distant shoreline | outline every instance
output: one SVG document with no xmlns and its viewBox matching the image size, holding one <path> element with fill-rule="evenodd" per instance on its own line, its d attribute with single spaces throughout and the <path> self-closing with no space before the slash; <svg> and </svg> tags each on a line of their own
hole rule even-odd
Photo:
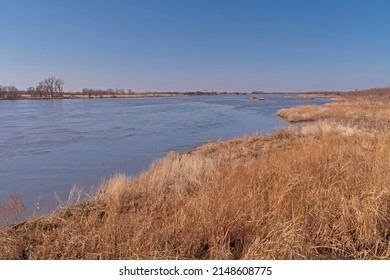
<svg viewBox="0 0 390 280">
<path fill-rule="evenodd" d="M 96 92 L 89 93 L 77 92 L 74 93 L 70 92 L 66 92 L 52 96 L 39 96 L 35 93 L 33 94 L 22 92 L 18 96 L 8 97 L 0 97 L 0 100 L 42 100 L 65 99 L 79 99 L 122 98 L 141 98 L 164 97 L 206 96 L 223 96 L 246 95 L 262 95 L 277 94 L 282 95 L 286 98 L 311 99 L 324 97 L 333 99 L 339 97 L 344 92 L 294 92 L 294 96 L 284 95 L 289 93 L 281 92 L 262 92 L 258 91 L 250 92 L 205 92 L 197 91 L 195 92 L 152 92 L 130 93 L 118 93 Z"/>
<path fill-rule="evenodd" d="M 0 100 L 39 100 L 62 99 L 84 99 L 107 98 L 136 98 L 159 97 L 168 97 L 191 96 L 220 96 L 243 95 L 247 95 L 247 93 L 237 92 L 156 92 L 134 93 L 125 94 L 109 93 L 80 93 L 82 92 L 72 93 L 67 92 L 59 95 L 53 96 L 38 96 L 35 94 L 21 93 L 19 96 L 11 98 L 0 98 Z"/>
<path fill-rule="evenodd" d="M 295 96 L 284 96 L 284 98 L 290 98 L 305 99 L 324 98 L 329 98 L 334 101 L 335 100 L 339 99 L 343 93 L 341 92 L 306 92 L 304 93 L 297 93 L 297 95 Z"/>
</svg>

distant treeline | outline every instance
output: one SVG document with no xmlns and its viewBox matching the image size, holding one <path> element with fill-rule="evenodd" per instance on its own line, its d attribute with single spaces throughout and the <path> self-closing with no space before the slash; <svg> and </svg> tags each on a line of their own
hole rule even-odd
<svg viewBox="0 0 390 280">
<path fill-rule="evenodd" d="M 35 87 L 29 87 L 25 90 L 20 90 L 13 86 L 4 86 L 0 85 L 0 99 L 6 99 L 10 100 L 17 99 L 31 99 L 64 98 L 104 98 L 127 97 L 146 97 L 179 96 L 183 96 L 200 95 L 204 96 L 211 95 L 241 95 L 247 93 L 237 92 L 198 91 L 192 91 L 182 92 L 178 91 L 156 92 L 135 92 L 130 89 L 102 89 L 84 88 L 80 91 L 76 92 L 64 92 L 63 89 L 64 81 L 55 77 L 49 77 L 42 81 Z M 374 88 L 362 90 L 348 91 L 318 91 L 302 92 L 299 94 L 306 96 L 334 96 L 343 94 L 348 95 L 352 95 L 356 98 L 364 98 L 368 95 L 377 97 L 377 99 L 390 98 L 390 87 L 385 87 L 383 88 Z M 272 92 L 257 91 L 253 91 L 252 94 L 266 94 Z"/>
<path fill-rule="evenodd" d="M 13 86 L 4 86 L 0 85 L 0 99 L 6 99 L 10 100 L 19 99 L 36 99 L 59 98 L 104 98 L 127 97 L 144 97 L 167 96 L 180 96 L 203 95 L 239 95 L 245 93 L 235 92 L 227 92 L 205 91 L 198 91 L 180 92 L 176 91 L 168 92 L 135 92 L 129 88 L 128 90 L 122 89 L 100 89 L 84 88 L 80 91 L 76 92 L 64 92 L 63 89 L 64 81 L 54 77 L 50 77 L 40 82 L 36 87 L 29 87 L 25 90 L 20 90 Z"/>
<path fill-rule="evenodd" d="M 205 91 L 194 91 L 182 92 L 178 91 L 156 92 L 135 92 L 131 90 L 115 89 L 109 89 L 105 90 L 99 89 L 93 89 L 85 88 L 80 92 L 69 93 L 69 94 L 78 96 L 81 95 L 84 97 L 102 97 L 109 96 L 111 97 L 122 96 L 177 96 L 203 95 L 221 95 L 234 94 L 239 95 L 244 93 L 234 92 L 227 92 Z"/>
<path fill-rule="evenodd" d="M 367 99 L 374 101 L 389 101 L 390 99 L 390 87 L 384 87 L 382 88 L 374 88 L 362 90 L 350 91 L 345 93 L 345 97 L 346 96 L 352 99 L 361 100 L 369 100 Z"/>
<path fill-rule="evenodd" d="M 8 89 L 8 87 L 2 87 L 0 93 L 0 99 L 6 100 L 27 99 L 59 99 L 82 98 L 105 98 L 128 97 L 148 97 L 181 96 L 194 96 L 229 95 L 242 95 L 247 93 L 231 92 L 203 92 L 202 91 L 186 92 L 124 92 L 120 90 L 107 90 L 93 89 L 85 90 L 78 92 L 61 92 L 49 93 L 31 90 L 29 91 L 26 90 Z"/>
<path fill-rule="evenodd" d="M 15 86 L 4 86 L 0 85 L 0 99 L 17 99 L 21 97 L 22 92 L 18 90 Z"/>
<path fill-rule="evenodd" d="M 64 84 L 63 80 L 53 77 L 49 77 L 42 81 L 35 87 L 29 87 L 25 90 L 19 90 L 14 86 L 0 86 L 0 99 L 20 99 L 28 96 L 38 98 L 36 97 L 45 98 L 49 98 L 62 97 L 63 93 L 63 84 Z"/>
<path fill-rule="evenodd" d="M 360 90 L 348 91 L 321 91 L 305 92 L 300 95 L 313 96 L 336 96 L 343 95 L 343 96 L 351 99 L 360 100 L 364 100 L 368 99 L 373 100 L 390 100 L 390 87 L 384 87 L 380 88 L 372 88 Z"/>
</svg>

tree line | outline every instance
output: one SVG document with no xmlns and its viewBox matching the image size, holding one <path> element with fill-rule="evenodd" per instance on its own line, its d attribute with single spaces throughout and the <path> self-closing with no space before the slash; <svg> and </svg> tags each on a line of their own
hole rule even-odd
<svg viewBox="0 0 390 280">
<path fill-rule="evenodd" d="M 4 86 L 0 85 L 0 99 L 16 99 L 20 97 L 21 96 L 21 92 L 14 86 Z"/>
<path fill-rule="evenodd" d="M 110 88 L 105 90 L 99 89 L 87 88 L 83 88 L 81 92 L 74 92 L 72 93 L 63 91 L 64 81 L 53 76 L 45 79 L 43 81 L 39 82 L 37 86 L 28 87 L 26 90 L 20 90 L 13 86 L 4 86 L 0 85 L 0 99 L 18 99 L 24 96 L 39 98 L 63 98 L 65 93 L 68 96 L 76 95 L 80 95 L 84 97 L 102 97 L 108 95 L 112 97 L 116 97 L 116 95 L 135 94 L 131 89 L 126 90 L 122 89 L 112 89 Z"/>
<path fill-rule="evenodd" d="M 47 78 L 40 82 L 34 87 L 29 87 L 25 90 L 19 90 L 14 86 L 4 86 L 0 85 L 0 99 L 10 99 L 8 100 L 27 98 L 76 98 L 85 97 L 92 98 L 115 97 L 127 95 L 131 95 L 158 96 L 187 95 L 210 95 L 227 94 L 227 92 L 204 91 L 186 92 L 152 92 L 136 93 L 129 89 L 128 90 L 122 89 L 114 89 L 110 88 L 105 90 L 89 88 L 84 88 L 78 92 L 64 92 L 63 89 L 64 81 L 53 76 Z M 237 92 L 233 93 L 228 93 L 230 94 L 243 94 Z"/>
<path fill-rule="evenodd" d="M 116 97 L 116 95 L 122 95 L 129 94 L 127 95 L 134 94 L 134 92 L 130 89 L 126 90 L 122 89 L 114 89 L 110 88 L 105 90 L 100 89 L 84 88 L 83 88 L 81 92 L 77 94 L 81 94 L 83 96 L 94 97 L 103 97 L 103 95 L 109 95 L 113 97 Z"/>
<path fill-rule="evenodd" d="M 44 80 L 40 82 L 36 87 L 30 87 L 25 91 L 19 90 L 14 86 L 4 86 L 0 85 L 0 99 L 16 99 L 21 98 L 22 94 L 26 93 L 32 96 L 39 97 L 45 97 L 50 98 L 57 97 L 61 97 L 63 93 L 63 89 L 64 81 L 60 79 L 53 77 L 49 77 Z"/>
</svg>

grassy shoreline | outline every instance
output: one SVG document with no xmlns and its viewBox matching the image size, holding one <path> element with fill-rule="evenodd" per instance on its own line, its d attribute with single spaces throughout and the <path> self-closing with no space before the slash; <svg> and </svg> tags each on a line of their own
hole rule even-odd
<svg viewBox="0 0 390 280">
<path fill-rule="evenodd" d="M 49 215 L 0 229 L 0 259 L 390 259 L 390 144 L 390 94 L 388 89 L 380 92 L 364 91 L 345 95 L 337 101 L 323 106 L 299 107 L 279 110 L 277 114 L 293 122 L 311 121 L 298 130 L 291 127 L 276 131 L 268 135 L 245 137 L 205 144 L 187 153 L 172 153 L 152 165 L 148 171 L 135 178 L 120 174 L 108 180 L 88 202 L 58 209 Z M 77 200 L 79 193 L 75 192 L 73 197 Z"/>
</svg>

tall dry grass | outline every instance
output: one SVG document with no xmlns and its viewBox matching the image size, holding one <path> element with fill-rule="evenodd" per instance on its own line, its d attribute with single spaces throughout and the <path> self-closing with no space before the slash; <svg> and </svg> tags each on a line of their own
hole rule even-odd
<svg viewBox="0 0 390 280">
<path fill-rule="evenodd" d="M 0 226 L 4 224 L 14 223 L 20 220 L 22 217 L 25 210 L 25 207 L 22 200 L 20 196 L 16 194 L 11 194 L 8 199 L 9 200 L 4 201 L 0 201 Z"/>
<path fill-rule="evenodd" d="M 339 100 L 335 102 L 326 104 L 321 106 L 311 105 L 282 109 L 278 110 L 277 115 L 291 122 L 301 122 L 328 121 L 351 127 L 374 131 L 386 131 L 390 130 L 390 97 L 388 101 L 376 99 L 371 100 L 355 98 L 352 98 L 347 95 L 344 99 Z"/>
<path fill-rule="evenodd" d="M 382 129 L 372 130 L 356 124 L 319 118 L 323 121 L 308 125 L 299 130 L 290 128 L 277 131 L 266 136 L 247 137 L 205 144 L 188 153 L 172 153 L 153 164 L 148 171 L 135 178 L 120 174 L 105 182 L 102 187 L 89 201 L 70 207 L 66 206 L 45 217 L 6 227 L 0 230 L 0 259 L 390 259 L 390 131 Z M 372 117 L 367 111 L 357 122 Z M 340 104 L 342 112 L 347 104 Z"/>
</svg>

